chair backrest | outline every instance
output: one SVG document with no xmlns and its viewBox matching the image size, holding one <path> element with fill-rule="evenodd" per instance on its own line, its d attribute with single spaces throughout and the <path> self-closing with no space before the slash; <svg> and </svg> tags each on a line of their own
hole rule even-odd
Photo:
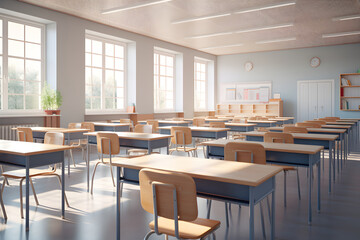
<svg viewBox="0 0 360 240">
<path fill-rule="evenodd" d="M 264 136 L 264 142 L 281 143 L 289 143 L 293 144 L 294 143 L 294 139 L 292 135 L 293 134 L 281 132 L 266 132 Z"/>
<path fill-rule="evenodd" d="M 256 130 L 256 131 L 261 132 L 269 132 L 270 130 L 264 127 L 258 127 Z"/>
<path fill-rule="evenodd" d="M 175 126 L 173 127 L 171 127 L 171 135 L 172 135 L 171 139 L 171 143 L 179 145 L 188 145 L 192 143 L 192 133 L 190 128 L 189 127 Z"/>
<path fill-rule="evenodd" d="M 224 160 L 253 163 L 260 164 L 266 164 L 266 155 L 264 147 L 260 144 L 256 143 L 240 142 L 230 142 L 225 145 L 224 152 Z"/>
<path fill-rule="evenodd" d="M 93 122 L 82 122 L 81 124 L 81 128 L 85 129 L 89 129 L 90 132 L 94 132 L 95 130 L 95 126 Z"/>
<path fill-rule="evenodd" d="M 298 127 L 290 126 L 286 126 L 283 128 L 283 132 L 288 133 L 308 133 L 307 129 L 304 127 Z"/>
<path fill-rule="evenodd" d="M 161 171 L 158 170 L 142 169 L 139 174 L 140 190 L 141 204 L 144 210 L 150 213 L 157 214 L 157 216 L 174 219 L 174 196 L 176 196 L 177 208 L 177 215 L 179 220 L 192 221 L 196 219 L 198 215 L 196 188 L 194 180 L 188 175 L 180 173 Z M 177 194 L 173 194 L 175 190 Z M 156 212 L 154 211 L 156 206 Z M 154 195 L 156 196 L 154 200 Z"/>
<path fill-rule="evenodd" d="M 184 121 L 184 118 L 173 118 L 170 120 L 175 121 Z"/>
<path fill-rule="evenodd" d="M 300 123 L 296 123 L 295 126 L 298 127 L 313 128 L 321 128 L 321 124 L 315 123 L 310 123 L 302 122 Z"/>
<path fill-rule="evenodd" d="M 65 141 L 64 135 L 63 133 L 57 132 L 47 132 L 44 137 L 44 144 L 49 144 L 60 145 L 64 145 L 64 139 Z"/>
<path fill-rule="evenodd" d="M 68 126 L 69 129 L 81 128 L 81 123 L 69 123 Z"/>
<path fill-rule="evenodd" d="M 32 129 L 27 127 L 18 127 L 17 130 L 17 135 L 18 141 L 33 142 L 33 136 Z"/>
<path fill-rule="evenodd" d="M 314 123 L 322 125 L 326 125 L 326 121 L 320 120 L 308 120 L 310 121 L 305 121 L 305 123 Z"/>
<path fill-rule="evenodd" d="M 120 123 L 131 123 L 131 120 L 129 119 L 120 119 Z"/>
<path fill-rule="evenodd" d="M 97 146 L 98 152 L 103 154 L 114 155 L 119 154 L 120 150 L 119 138 L 117 134 L 115 133 L 111 133 L 99 132 L 96 134 L 97 140 Z M 109 144 L 110 142 L 110 146 Z"/>
<path fill-rule="evenodd" d="M 153 133 L 157 132 L 158 130 L 159 124 L 158 120 L 147 120 L 147 124 L 152 126 L 152 129 Z"/>
<path fill-rule="evenodd" d="M 210 122 L 209 125 L 211 128 L 225 128 L 225 122 Z"/>
<path fill-rule="evenodd" d="M 208 116 L 205 118 L 210 119 L 217 119 L 219 117 L 213 116 Z"/>
<path fill-rule="evenodd" d="M 205 119 L 203 118 L 194 118 L 193 120 L 193 124 L 191 125 L 196 126 L 200 127 L 205 125 Z"/>
<path fill-rule="evenodd" d="M 152 125 L 137 124 L 134 129 L 134 132 L 141 133 L 151 133 L 153 132 L 152 127 L 153 129 Z"/>
</svg>

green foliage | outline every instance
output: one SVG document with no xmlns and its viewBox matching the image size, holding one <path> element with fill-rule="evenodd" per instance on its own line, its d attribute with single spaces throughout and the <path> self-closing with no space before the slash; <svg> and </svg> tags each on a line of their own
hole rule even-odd
<svg viewBox="0 0 360 240">
<path fill-rule="evenodd" d="M 62 104 L 62 97 L 60 92 L 52 89 L 46 84 L 45 85 L 42 90 L 41 101 L 41 103 L 42 109 L 47 110 L 55 110 L 59 108 Z"/>
</svg>

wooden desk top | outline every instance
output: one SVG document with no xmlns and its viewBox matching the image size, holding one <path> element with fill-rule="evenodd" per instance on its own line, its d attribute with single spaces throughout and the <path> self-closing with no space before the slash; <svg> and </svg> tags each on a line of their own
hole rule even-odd
<svg viewBox="0 0 360 240">
<path fill-rule="evenodd" d="M 97 122 L 93 122 L 95 126 L 107 126 L 111 127 L 126 126 L 130 126 L 133 124 L 129 123 L 111 123 Z"/>
<path fill-rule="evenodd" d="M 345 119 L 336 120 L 339 121 L 350 121 L 348 120 L 355 121 L 360 121 L 360 118 L 343 118 Z"/>
<path fill-rule="evenodd" d="M 322 128 L 307 128 L 308 131 L 314 132 L 318 132 L 322 133 L 320 132 L 329 133 L 344 133 L 347 131 L 344 129 L 338 129 Z M 266 128 L 270 130 L 283 131 L 284 127 L 268 127 L 270 128 Z"/>
<path fill-rule="evenodd" d="M 194 178 L 204 179 L 250 186 L 257 186 L 264 182 L 278 173 L 282 171 L 281 167 L 265 165 L 228 161 L 178 156 L 155 154 L 129 159 L 119 158 L 113 158 L 112 162 L 114 166 L 136 169 L 148 168 L 167 171 L 185 173 Z"/>
<path fill-rule="evenodd" d="M 248 120 L 248 123 L 276 123 L 277 121 L 263 120 Z"/>
<path fill-rule="evenodd" d="M 205 121 L 212 122 L 224 122 L 232 120 L 231 118 L 223 118 L 211 119 L 205 118 Z"/>
<path fill-rule="evenodd" d="M 121 138 L 128 139 L 143 140 L 147 141 L 156 140 L 162 139 L 171 138 L 171 135 L 161 134 L 145 133 L 127 132 L 120 132 L 102 131 L 98 131 L 101 132 L 110 133 L 114 133 L 118 135 L 120 139 Z M 84 133 L 85 136 L 97 136 L 95 135 L 99 132 L 87 132 L 89 133 Z"/>
<path fill-rule="evenodd" d="M 193 131 L 197 131 L 212 132 L 219 132 L 232 130 L 229 128 L 220 128 L 204 127 L 200 127 L 190 126 L 192 127 L 188 127 Z M 158 129 L 163 129 L 172 130 L 170 129 L 174 126 L 165 126 L 163 127 L 158 127 Z"/>
<path fill-rule="evenodd" d="M 225 123 L 226 126 L 241 126 L 239 127 L 244 126 L 244 127 L 251 126 L 256 126 L 256 124 L 248 123 Z"/>
<path fill-rule="evenodd" d="M 46 127 L 30 127 L 33 132 L 53 132 L 70 133 L 87 132 L 89 131 L 89 129 L 85 129 L 75 128 L 74 129 L 64 128 Z M 12 128 L 12 130 L 17 130 L 17 128 Z"/>
<path fill-rule="evenodd" d="M 320 140 L 333 141 L 337 139 L 338 137 L 338 135 L 322 134 L 317 134 L 299 133 L 290 133 L 294 138 L 299 139 L 303 139 Z M 242 133 L 242 135 L 253 136 L 264 136 L 266 132 L 265 132 L 249 131 L 251 132 L 246 132 Z"/>
<path fill-rule="evenodd" d="M 326 122 L 326 125 L 355 125 L 355 122 Z"/>
<path fill-rule="evenodd" d="M 325 148 L 323 146 L 311 145 L 295 144 L 273 143 L 269 143 L 254 141 L 247 141 L 245 142 L 252 143 L 257 143 L 263 145 L 266 151 L 286 152 L 291 153 L 311 154 L 315 154 Z M 202 142 L 201 145 L 208 146 L 225 147 L 225 145 L 229 142 L 237 142 L 244 143 L 244 141 L 238 140 L 221 139 L 217 139 L 217 140 Z"/>
<path fill-rule="evenodd" d="M 284 120 L 296 119 L 293 117 L 275 117 L 275 119 L 286 119 Z"/>
<path fill-rule="evenodd" d="M 73 148 L 74 147 L 68 146 L 63 146 L 48 144 L 36 143 L 28 142 L 12 141 L 4 140 L 0 140 L 0 153 L 13 154 L 13 155 L 28 156 L 47 153 L 62 151 Z"/>
<path fill-rule="evenodd" d="M 339 129 L 348 129 L 352 127 L 349 125 L 331 125 L 325 124 L 327 125 L 323 125 L 320 127 L 324 128 Z"/>
<path fill-rule="evenodd" d="M 186 121 L 182 121 L 166 120 L 158 120 L 159 124 L 160 123 L 164 123 L 177 124 L 188 124 L 191 122 Z M 140 123 L 147 123 L 147 120 L 142 120 L 144 121 L 137 121 Z M 152 120 L 156 120 L 158 119 L 149 119 Z"/>
</svg>

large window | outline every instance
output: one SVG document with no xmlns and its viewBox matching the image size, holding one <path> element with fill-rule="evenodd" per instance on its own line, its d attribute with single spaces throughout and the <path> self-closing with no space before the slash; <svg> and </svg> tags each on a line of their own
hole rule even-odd
<svg viewBox="0 0 360 240">
<path fill-rule="evenodd" d="M 155 112 L 174 111 L 175 100 L 174 93 L 175 93 L 174 88 L 174 79 L 175 69 L 174 65 L 175 59 L 175 55 L 170 54 L 165 52 L 155 51 L 154 54 L 154 108 Z"/>
<path fill-rule="evenodd" d="M 44 73 L 43 75 L 45 65 L 44 52 L 44 26 L 16 19 L 10 19 L 0 16 L 0 104 L 1 110 L 40 110 L 40 105 L 41 89 Z"/>
<path fill-rule="evenodd" d="M 194 107 L 195 111 L 207 110 L 207 63 L 208 62 L 197 59 L 195 59 L 194 64 Z"/>
<path fill-rule="evenodd" d="M 86 76 L 85 74 L 86 82 L 86 110 L 125 110 L 125 55 L 126 57 L 125 48 L 125 44 L 120 42 L 98 37 L 87 35 L 85 44 L 86 58 Z"/>
</svg>

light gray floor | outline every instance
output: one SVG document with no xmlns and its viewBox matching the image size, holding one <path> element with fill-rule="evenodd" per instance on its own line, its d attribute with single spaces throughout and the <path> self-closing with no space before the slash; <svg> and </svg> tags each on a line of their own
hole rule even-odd
<svg viewBox="0 0 360 240">
<path fill-rule="evenodd" d="M 26 233 L 24 229 L 24 220 L 20 219 L 19 202 L 19 181 L 10 180 L 10 186 L 5 186 L 4 199 L 9 221 L 5 224 L 1 214 L 0 223 L 0 240 L 26 240 L 64 239 L 109 240 L 115 239 L 116 228 L 115 223 L 115 189 L 112 184 L 108 167 L 100 166 L 97 171 L 93 196 L 86 192 L 86 183 L 85 164 L 81 161 L 81 156 L 79 152 L 74 154 L 78 163 L 77 168 L 71 167 L 71 176 L 66 176 L 66 188 L 71 208 L 66 209 L 66 220 L 60 218 L 60 196 L 59 185 L 54 177 L 34 179 L 35 186 L 41 206 L 36 207 L 34 199 L 30 197 L 30 232 Z M 300 169 L 302 201 L 297 200 L 296 172 L 288 174 L 288 205 L 286 210 L 283 205 L 283 174 L 277 175 L 276 206 L 276 239 L 315 239 L 330 239 L 355 240 L 360 238 L 360 154 L 351 156 L 336 182 L 330 195 L 327 193 L 328 179 L 327 172 L 328 164 L 326 164 L 321 183 L 322 210 L 320 214 L 316 213 L 316 195 L 314 190 L 313 206 L 314 206 L 312 227 L 307 224 L 307 184 L 306 169 Z M 139 201 L 139 187 L 125 184 L 121 208 L 121 236 L 123 240 L 132 240 L 143 239 L 148 230 L 148 223 L 152 219 L 151 215 L 142 210 Z M 229 240 L 242 239 L 248 239 L 248 207 L 240 208 L 232 204 L 230 228 L 226 229 L 225 220 L 224 204 L 220 202 L 214 202 L 211 214 L 212 218 L 219 220 L 223 223 L 216 233 L 218 240 L 225 239 Z M 256 239 L 262 239 L 259 208 L 257 205 L 255 213 L 255 223 Z M 206 200 L 199 198 L 199 217 L 206 217 Z M 269 240 L 269 223 L 266 218 L 267 236 Z M 92 154 L 92 170 L 94 165 L 96 154 Z M 163 236 L 154 236 L 150 239 L 164 239 Z M 201 158 L 203 151 L 198 151 Z"/>
</svg>

